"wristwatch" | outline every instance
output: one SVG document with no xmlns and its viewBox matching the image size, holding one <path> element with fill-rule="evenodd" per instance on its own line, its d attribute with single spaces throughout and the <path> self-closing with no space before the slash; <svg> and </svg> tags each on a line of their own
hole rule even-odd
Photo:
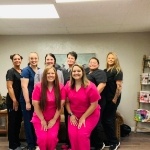
<svg viewBox="0 0 150 150">
<path fill-rule="evenodd" d="M 67 114 L 70 116 L 75 115 L 71 112 Z"/>
</svg>

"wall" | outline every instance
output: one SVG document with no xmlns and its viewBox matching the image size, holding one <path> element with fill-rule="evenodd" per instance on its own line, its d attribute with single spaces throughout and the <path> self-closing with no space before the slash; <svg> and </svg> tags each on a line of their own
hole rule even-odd
<svg viewBox="0 0 150 150">
<path fill-rule="evenodd" d="M 109 51 L 113 51 L 116 52 L 120 60 L 120 63 L 124 72 L 124 77 L 122 95 L 122 100 L 120 105 L 118 109 L 124 118 L 125 123 L 133 127 L 136 125 L 133 119 L 134 114 L 134 110 L 137 109 L 137 93 L 140 89 L 140 75 L 142 71 L 142 59 L 144 54 L 150 55 L 150 33 L 122 33 L 120 34 L 96 34 L 74 35 L 47 35 L 37 36 L 39 35 L 31 36 L 0 36 L 0 68 L 1 72 L 0 77 L 0 91 L 2 95 L 6 95 L 7 91 L 6 89 L 5 76 L 7 70 L 13 66 L 9 57 L 12 54 L 17 53 L 21 54 L 24 58 L 22 64 L 22 68 L 26 66 L 28 62 L 28 57 L 29 53 L 35 51 L 39 53 L 40 59 L 39 66 L 44 68 L 44 58 L 45 54 L 51 52 L 55 54 L 65 54 L 71 51 L 75 51 L 78 53 L 96 53 L 96 55 L 99 59 L 101 64 L 100 68 L 105 69 L 106 56 Z"/>
</svg>

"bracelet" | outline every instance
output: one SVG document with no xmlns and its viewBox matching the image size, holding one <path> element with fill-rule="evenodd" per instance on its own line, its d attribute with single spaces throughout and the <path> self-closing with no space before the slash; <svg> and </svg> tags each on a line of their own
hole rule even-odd
<svg viewBox="0 0 150 150">
<path fill-rule="evenodd" d="M 72 113 L 73 112 L 67 114 L 70 116 L 75 115 Z"/>
</svg>

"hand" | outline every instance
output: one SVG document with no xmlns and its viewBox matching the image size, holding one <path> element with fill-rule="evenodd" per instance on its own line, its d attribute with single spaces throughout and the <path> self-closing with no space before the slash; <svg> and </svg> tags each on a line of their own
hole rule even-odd
<svg viewBox="0 0 150 150">
<path fill-rule="evenodd" d="M 27 104 L 26 102 L 26 110 L 29 110 L 27 111 L 31 110 L 31 105 L 29 101 Z"/>
<path fill-rule="evenodd" d="M 56 122 L 56 119 L 52 118 L 54 119 L 51 119 L 48 123 L 48 128 L 52 128 Z"/>
<path fill-rule="evenodd" d="M 13 101 L 13 110 L 17 111 L 18 109 L 18 105 L 19 105 L 17 101 Z"/>
<path fill-rule="evenodd" d="M 48 128 L 47 123 L 44 118 L 42 121 L 41 119 L 41 122 L 42 130 L 47 131 Z"/>
<path fill-rule="evenodd" d="M 78 119 L 75 115 L 71 115 L 70 117 L 70 121 L 71 125 L 77 126 L 78 124 Z"/>
<path fill-rule="evenodd" d="M 113 99 L 112 101 L 115 105 L 117 101 Z"/>
<path fill-rule="evenodd" d="M 85 128 L 85 118 L 83 117 L 82 116 L 79 120 L 78 129 L 80 129 L 83 124 Z"/>
</svg>

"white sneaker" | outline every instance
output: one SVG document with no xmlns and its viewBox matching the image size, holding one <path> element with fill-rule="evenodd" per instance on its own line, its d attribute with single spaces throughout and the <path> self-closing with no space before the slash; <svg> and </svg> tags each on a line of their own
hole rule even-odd
<svg viewBox="0 0 150 150">
<path fill-rule="evenodd" d="M 20 147 L 18 147 L 14 150 L 22 150 L 22 148 Z"/>
<path fill-rule="evenodd" d="M 119 143 L 114 145 L 110 145 L 110 146 L 109 150 L 117 150 L 120 145 L 120 141 Z"/>
<path fill-rule="evenodd" d="M 105 144 L 103 142 L 103 145 L 100 150 L 103 150 L 105 148 Z"/>
<path fill-rule="evenodd" d="M 21 147 L 16 147 L 18 148 L 14 149 L 9 148 L 8 150 L 22 150 Z"/>
<path fill-rule="evenodd" d="M 36 150 L 40 150 L 39 146 L 36 146 Z"/>
</svg>

